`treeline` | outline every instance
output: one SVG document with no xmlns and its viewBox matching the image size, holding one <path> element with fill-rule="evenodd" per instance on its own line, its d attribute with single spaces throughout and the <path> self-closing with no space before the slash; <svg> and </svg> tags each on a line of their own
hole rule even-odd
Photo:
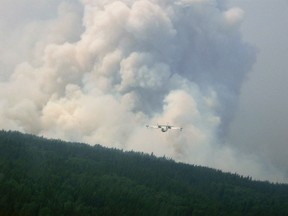
<svg viewBox="0 0 288 216">
<path fill-rule="evenodd" d="M 51 140 L 11 131 L 0 131 L 0 215 L 134 215 L 230 215 L 275 215 L 288 215 L 288 184 L 274 184 L 267 182 L 254 181 L 250 178 L 228 173 L 224 173 L 218 170 L 174 162 L 170 159 L 156 157 L 148 154 L 132 152 L 124 152 L 120 150 L 104 148 L 99 145 L 91 146 L 79 143 L 64 142 L 60 140 Z"/>
</svg>

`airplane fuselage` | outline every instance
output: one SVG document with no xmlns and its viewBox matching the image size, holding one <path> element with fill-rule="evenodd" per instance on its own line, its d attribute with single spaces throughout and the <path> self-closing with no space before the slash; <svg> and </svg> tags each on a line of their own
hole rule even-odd
<svg viewBox="0 0 288 216">
<path fill-rule="evenodd" d="M 162 132 L 166 132 L 170 129 L 176 129 L 182 131 L 182 127 L 177 127 L 169 125 L 160 125 L 156 124 L 158 125 L 153 125 L 149 126 L 151 125 L 146 125 L 147 129 L 148 128 L 160 129 Z"/>
</svg>

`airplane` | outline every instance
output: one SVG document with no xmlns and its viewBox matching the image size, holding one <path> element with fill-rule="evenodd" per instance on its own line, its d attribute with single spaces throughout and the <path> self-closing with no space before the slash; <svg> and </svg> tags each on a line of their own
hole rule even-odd
<svg viewBox="0 0 288 216">
<path fill-rule="evenodd" d="M 156 124 L 158 125 L 146 125 L 147 128 L 160 129 L 161 129 L 162 132 L 166 132 L 170 129 L 173 129 L 182 131 L 183 128 L 181 127 L 177 127 L 173 126 L 166 124 L 168 125 L 162 125 Z"/>
</svg>

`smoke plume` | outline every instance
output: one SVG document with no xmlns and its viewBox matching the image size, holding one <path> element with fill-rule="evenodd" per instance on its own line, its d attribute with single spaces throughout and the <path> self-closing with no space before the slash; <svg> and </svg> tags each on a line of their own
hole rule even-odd
<svg viewBox="0 0 288 216">
<path fill-rule="evenodd" d="M 18 16 L 4 15 L 0 22 L 0 29 L 8 34 L 0 36 L 2 42 L 0 67 L 2 71 L 0 87 L 0 127 L 4 129 L 12 129 L 44 136 L 84 142 L 129 150 L 152 152 L 157 155 L 170 157 L 178 161 L 203 165 L 240 173 L 262 179 L 271 178 L 254 157 L 240 155 L 225 143 L 225 138 L 236 107 L 241 85 L 255 60 L 255 49 L 242 40 L 239 29 L 244 13 L 240 8 L 227 8 L 224 1 L 216 0 L 114 0 L 50 1 L 25 0 L 25 4 L 2 0 L 6 11 L 19 11 Z M 146 124 L 160 123 L 184 127 L 183 131 L 170 131 L 166 133 L 145 128 Z M 33 12 L 27 5 L 34 5 L 37 12 Z"/>
</svg>

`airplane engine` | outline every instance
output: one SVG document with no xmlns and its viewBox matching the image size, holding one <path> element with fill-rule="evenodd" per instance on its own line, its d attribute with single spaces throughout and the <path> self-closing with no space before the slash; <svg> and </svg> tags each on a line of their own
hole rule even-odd
<svg viewBox="0 0 288 216">
<path fill-rule="evenodd" d="M 161 131 L 163 132 L 165 132 L 169 129 L 167 128 L 163 128 L 162 126 Z"/>
</svg>

